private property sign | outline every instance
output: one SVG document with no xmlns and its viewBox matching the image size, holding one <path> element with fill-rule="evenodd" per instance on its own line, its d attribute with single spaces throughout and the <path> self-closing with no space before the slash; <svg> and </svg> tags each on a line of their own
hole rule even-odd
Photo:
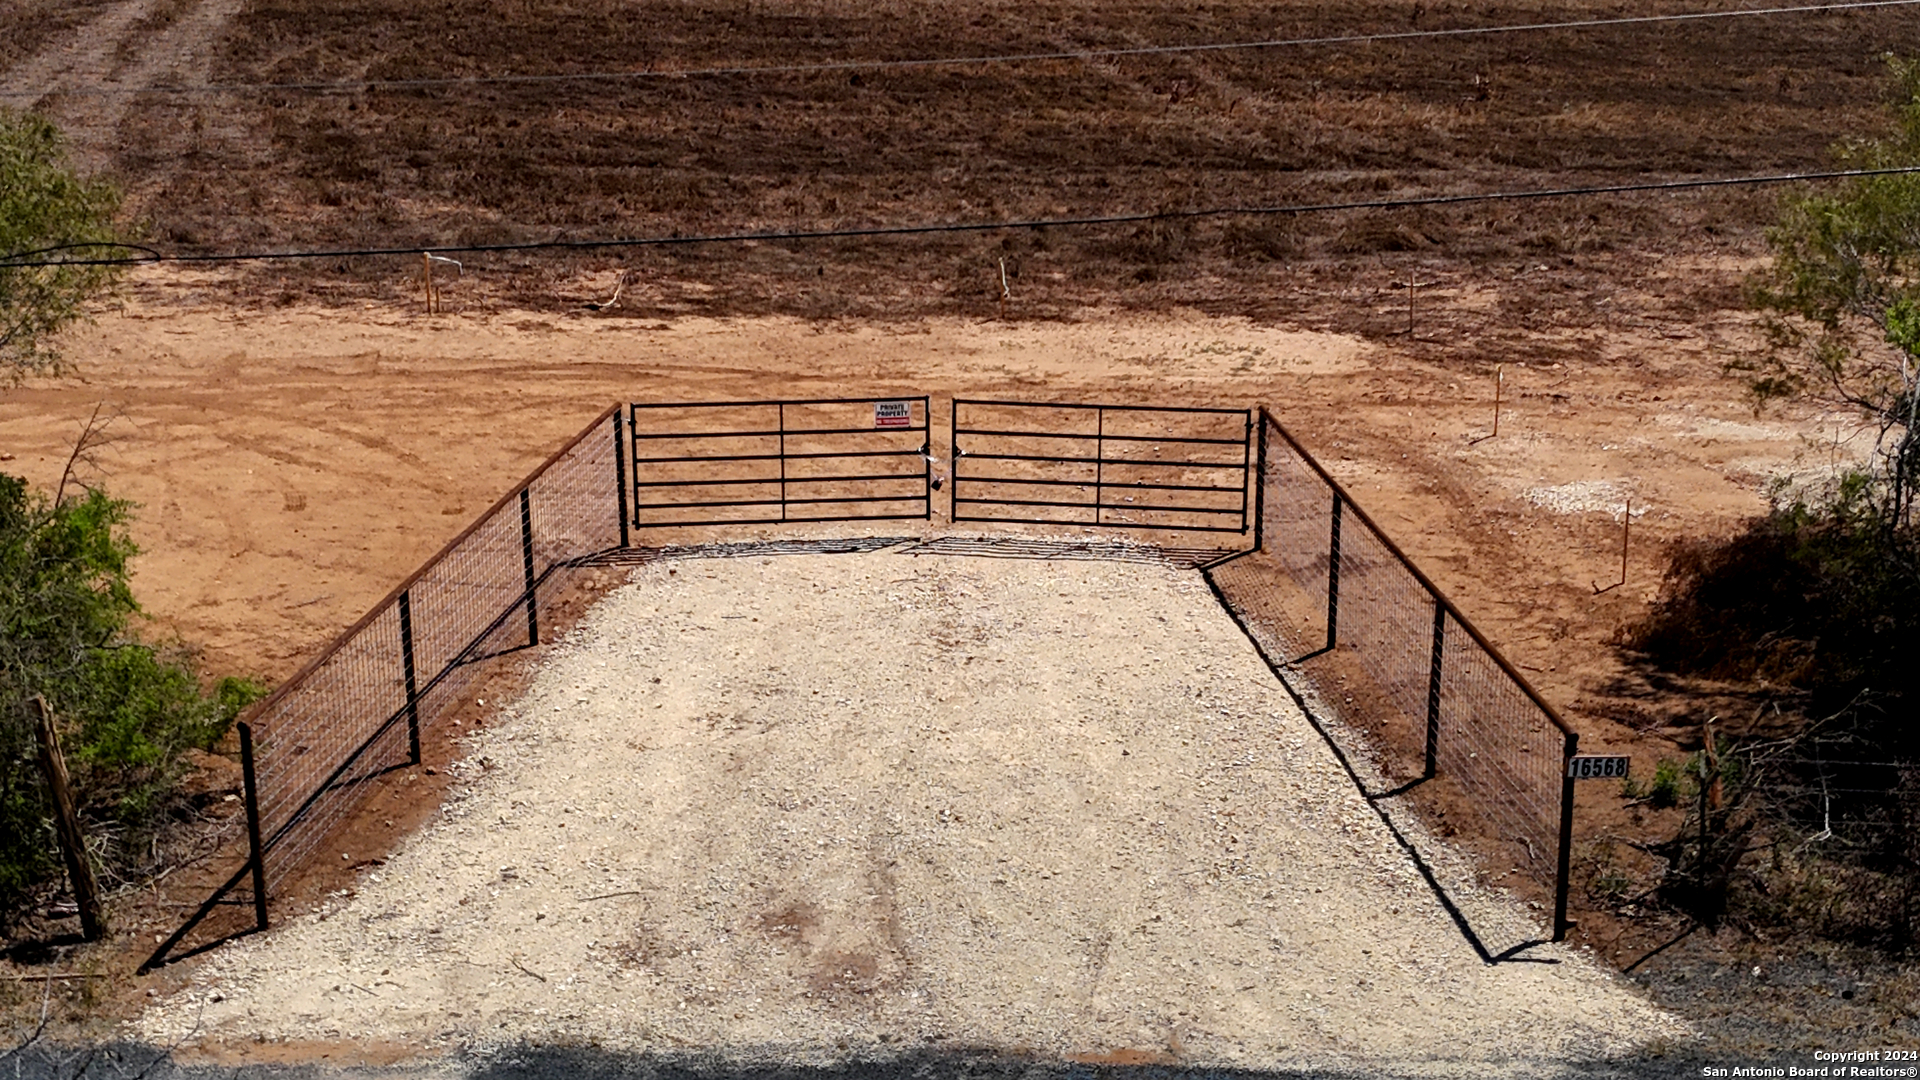
<svg viewBox="0 0 1920 1080">
<path fill-rule="evenodd" d="M 875 429 L 898 428 L 910 428 L 912 424 L 911 404 L 907 401 L 876 401 L 875 406 Z"/>
</svg>

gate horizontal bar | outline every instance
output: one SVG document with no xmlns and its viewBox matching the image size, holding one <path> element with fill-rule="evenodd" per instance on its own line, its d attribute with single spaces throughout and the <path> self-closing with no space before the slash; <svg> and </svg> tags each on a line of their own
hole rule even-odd
<svg viewBox="0 0 1920 1080">
<path fill-rule="evenodd" d="M 1047 455 L 1026 455 L 962 452 L 958 457 L 962 459 L 985 460 L 1006 460 L 1061 463 L 1066 464 L 1105 464 L 1195 468 L 1206 469 L 1230 469 L 1244 474 L 1248 467 L 1241 462 L 1226 463 L 1197 462 L 1180 460 L 1168 461 L 1158 461 L 1135 459 L 1070 457 Z"/>
<path fill-rule="evenodd" d="M 906 502 L 925 501 L 929 496 L 917 494 L 771 499 L 672 502 L 660 503 L 638 503 L 636 510 L 779 505 L 876 502 Z"/>
<path fill-rule="evenodd" d="M 634 460 L 634 464 L 677 463 L 713 463 L 735 461 L 780 460 L 905 456 L 920 456 L 924 452 L 922 447 L 901 449 L 872 451 L 817 452 L 778 454 L 706 455 L 640 458 Z"/>
<path fill-rule="evenodd" d="M 1245 533 L 1245 529 L 1228 526 L 1165 524 L 1112 521 L 1103 521 L 1096 524 L 1089 520 L 1027 518 L 977 515 L 963 515 L 956 513 L 951 520 L 990 523 L 1011 523 L 1062 526 L 1079 526 L 1105 528 L 1124 528 L 1159 531 Z"/>
<path fill-rule="evenodd" d="M 923 432 L 928 430 L 925 424 L 908 427 L 871 427 L 824 429 L 806 428 L 794 428 L 767 430 L 700 432 L 656 432 L 636 433 L 632 436 L 637 440 L 652 439 L 690 439 L 768 437 L 806 435 L 821 435 Z"/>
<path fill-rule="evenodd" d="M 636 488 L 659 487 L 686 487 L 761 484 L 783 484 L 817 483 L 842 481 L 923 480 L 923 473 L 909 474 L 890 474 L 838 475 L 807 477 L 801 476 L 704 480 L 643 481 L 634 483 Z"/>
<path fill-rule="evenodd" d="M 1186 485 L 1133 482 L 1101 481 L 1097 484 L 1092 480 L 1019 479 L 1008 477 L 978 476 L 970 474 L 956 474 L 953 479 L 956 485 L 961 482 L 1078 487 L 1095 487 L 1166 490 L 1202 491 L 1240 494 L 1244 489 L 1240 487 L 1228 487 L 1201 485 Z"/>
<path fill-rule="evenodd" d="M 955 496 L 954 503 L 960 504 L 1022 505 L 1035 506 L 1056 506 L 1068 508 L 1092 508 L 1134 511 L 1155 511 L 1238 516 L 1242 513 L 1239 508 L 1225 509 L 1199 507 L 1103 502 L 1067 502 L 1048 500 L 1031 500 L 963 497 Z"/>
<path fill-rule="evenodd" d="M 1088 441 L 1119 441 L 1244 446 L 1245 439 L 1224 439 L 1220 438 L 1135 436 L 1091 433 L 1081 434 L 1017 430 L 955 428 L 953 435 L 968 435 L 1068 439 Z"/>
<path fill-rule="evenodd" d="M 1023 402 L 970 399 L 954 399 L 953 403 L 955 407 L 966 405 L 1039 409 L 1068 409 L 1173 413 L 1246 416 L 1248 410 L 1211 407 L 1148 406 L 1140 405 L 1110 405 L 1067 403 Z"/>
<path fill-rule="evenodd" d="M 637 522 L 641 527 L 659 528 L 778 524 L 847 522 L 906 520 L 925 520 L 925 513 L 907 514 L 853 514 L 833 516 L 779 517 L 727 519 L 714 518 L 659 520 Z"/>
<path fill-rule="evenodd" d="M 882 396 L 874 397 L 703 402 L 688 403 L 680 402 L 630 403 L 632 409 L 706 408 L 736 408 L 852 404 L 871 404 L 891 401 L 928 402 L 928 395 L 902 395 L 896 397 Z"/>
</svg>

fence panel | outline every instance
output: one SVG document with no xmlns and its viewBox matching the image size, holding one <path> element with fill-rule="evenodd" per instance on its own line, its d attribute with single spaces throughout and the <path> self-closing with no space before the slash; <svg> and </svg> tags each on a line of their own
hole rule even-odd
<svg viewBox="0 0 1920 1080">
<path fill-rule="evenodd" d="M 543 604 L 559 595 L 560 579 L 582 561 L 621 545 L 623 488 L 620 478 L 619 409 L 610 409 L 353 626 L 317 659 L 252 710 L 248 718 L 257 795 L 252 804 L 260 822 L 258 849 L 243 854 L 240 869 L 146 962 L 145 969 L 203 949 L 237 931 L 229 912 L 240 909 L 265 911 L 245 872 L 256 859 L 262 864 L 268 895 L 287 884 L 358 806 L 367 784 L 384 772 L 420 761 L 421 735 L 436 728 L 482 670 L 482 661 L 539 643 Z M 179 951 L 197 929 L 214 940 Z"/>
<path fill-rule="evenodd" d="M 1564 734 L 1452 615 L 1446 617 L 1439 697 L 1437 763 L 1439 771 L 1467 791 L 1472 802 L 1494 826 L 1495 838 L 1538 878 L 1552 876 L 1565 766 Z"/>
<path fill-rule="evenodd" d="M 1463 805 L 1483 820 L 1482 834 L 1556 892 L 1554 938 L 1564 937 L 1571 792 L 1564 773 L 1578 742 L 1564 723 L 1288 432 L 1261 410 L 1258 548 L 1207 570 L 1216 592 L 1280 674 L 1342 721 L 1330 734 L 1349 756 L 1362 756 L 1404 791 L 1434 780 L 1435 786 L 1414 791 L 1415 800 L 1436 807 Z"/>
<path fill-rule="evenodd" d="M 1334 625 L 1334 651 L 1324 654 L 1323 667 L 1342 671 L 1357 666 L 1361 677 L 1345 677 L 1342 698 L 1353 698 L 1355 717 L 1364 717 L 1374 737 L 1376 755 L 1390 778 L 1405 779 L 1425 774 L 1426 733 L 1432 665 L 1432 638 L 1436 601 L 1382 537 L 1342 506 L 1345 522 L 1339 545 L 1337 591 L 1329 608 Z"/>
<path fill-rule="evenodd" d="M 384 771 L 409 763 L 405 718 L 407 698 L 397 605 L 388 602 L 272 707 L 253 716 L 260 817 L 269 889 L 277 887 L 354 804 L 359 787 Z"/>
<path fill-rule="evenodd" d="M 1357 732 L 1390 775 L 1436 779 L 1488 822 L 1487 835 L 1525 855 L 1524 865 L 1557 887 L 1556 937 L 1563 933 L 1571 786 L 1563 778 L 1576 741 L 1556 715 L 1287 432 L 1261 409 L 1257 430 L 1243 411 L 955 402 L 955 504 L 989 509 L 971 520 L 1067 522 L 1158 529 L 1245 530 L 1251 484 L 1256 547 L 1210 566 L 1208 581 L 1284 678 L 1300 681 L 1343 715 L 1342 738 Z M 369 783 L 385 771 L 420 761 L 420 743 L 462 700 L 488 659 L 538 644 L 571 572 L 625 548 L 632 528 L 661 523 L 648 512 L 700 513 L 705 524 L 924 517 L 931 511 L 926 398 L 611 408 L 248 716 L 259 837 L 221 888 L 147 961 L 147 968 L 210 945 L 181 949 L 191 933 L 231 935 L 238 912 L 266 910 L 248 872 L 257 864 L 269 892 L 285 885 L 355 810 Z M 1037 506 L 1060 510 L 1064 518 L 1024 517 Z M 715 425 L 715 408 L 747 426 Z M 1040 491 L 1032 500 L 992 492 Z"/>
</svg>

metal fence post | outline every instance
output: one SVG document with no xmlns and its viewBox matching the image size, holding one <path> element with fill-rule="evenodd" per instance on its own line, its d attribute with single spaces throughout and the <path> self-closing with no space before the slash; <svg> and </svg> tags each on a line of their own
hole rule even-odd
<svg viewBox="0 0 1920 1080">
<path fill-rule="evenodd" d="M 1335 648 L 1337 641 L 1339 587 L 1339 571 L 1341 552 L 1342 498 L 1336 490 L 1333 496 L 1331 517 L 1328 574 L 1328 587 L 1325 649 L 1329 651 Z"/>
<path fill-rule="evenodd" d="M 1104 449 L 1104 409 L 1096 409 L 1096 496 L 1095 505 L 1096 513 L 1094 525 L 1101 524 L 1104 497 L 1103 492 Z"/>
<path fill-rule="evenodd" d="M 961 477 L 959 468 L 962 452 L 958 444 L 958 414 L 960 406 L 960 401 L 949 398 L 949 474 L 948 483 L 949 501 L 948 522 L 953 524 L 957 510 L 957 495 Z"/>
<path fill-rule="evenodd" d="M 931 521 L 933 514 L 932 506 L 933 496 L 933 470 L 934 460 L 931 455 L 932 416 L 930 396 L 923 396 L 921 400 L 924 423 L 923 444 L 921 450 L 924 468 L 923 495 L 926 511 L 923 520 Z"/>
<path fill-rule="evenodd" d="M 259 930 L 264 931 L 269 928 L 268 906 L 261 832 L 254 751 L 251 726 L 244 722 L 237 725 L 240 744 L 243 784 L 256 922 Z"/>
<path fill-rule="evenodd" d="M 417 766 L 421 761 L 421 749 L 415 653 L 410 606 L 410 589 L 401 593 L 397 602 L 402 651 L 404 683 L 408 721 L 409 749 L 409 762 Z"/>
<path fill-rule="evenodd" d="M 1268 456 L 1267 416 L 1264 406 L 1257 408 L 1258 438 L 1253 504 L 1254 522 L 1253 550 L 1260 551 L 1264 549 L 1264 496 L 1266 484 Z"/>
<path fill-rule="evenodd" d="M 519 497 L 529 645 L 537 645 L 539 641 L 537 610 L 537 582 L 535 574 L 530 503 L 530 488 L 522 488 Z"/>
<path fill-rule="evenodd" d="M 1446 611 L 1436 598 L 1434 602 L 1434 616 L 1431 643 L 1430 675 L 1427 700 L 1425 755 L 1423 778 L 1432 779 L 1437 773 L 1437 758 L 1443 666 L 1444 640 Z"/>
<path fill-rule="evenodd" d="M 629 519 L 627 508 L 627 477 L 623 423 L 625 414 L 622 407 L 616 405 L 612 418 L 616 473 L 616 511 L 619 522 L 620 547 L 624 549 L 630 546 Z"/>
<path fill-rule="evenodd" d="M 1567 915 L 1570 886 L 1570 865 L 1574 810 L 1575 780 L 1572 775 L 1571 763 L 1578 750 L 1578 734 L 1571 731 L 1565 733 L 1562 767 L 1561 813 L 1559 825 L 1553 941 L 1563 941 L 1574 924 L 1568 920 Z"/>
<path fill-rule="evenodd" d="M 777 405 L 778 415 L 778 451 L 779 461 L 781 521 L 786 522 L 788 515 L 787 459 L 785 445 L 786 426 L 784 416 L 785 404 L 781 403 Z"/>
<path fill-rule="evenodd" d="M 1247 514 L 1249 507 L 1249 494 L 1247 489 L 1249 468 L 1252 464 L 1255 414 L 1253 409 L 1249 408 L 1242 443 L 1243 457 L 1241 465 L 1242 476 L 1240 513 L 1241 517 L 1241 531 L 1244 535 L 1248 528 Z"/>
</svg>

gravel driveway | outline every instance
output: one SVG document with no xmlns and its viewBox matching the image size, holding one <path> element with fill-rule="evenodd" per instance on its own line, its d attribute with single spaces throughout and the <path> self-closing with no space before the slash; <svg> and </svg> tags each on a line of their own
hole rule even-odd
<svg viewBox="0 0 1920 1080">
<path fill-rule="evenodd" d="M 337 1039 L 444 1049 L 555 1043 L 808 1061 L 936 1047 L 1267 1068 L 1390 1068 L 1477 1075 L 1626 1053 L 1685 1031 L 1575 951 L 1540 946 L 1527 955 L 1557 963 L 1482 964 L 1322 743 L 1194 572 L 1147 564 L 877 554 L 656 562 L 611 594 L 547 658 L 527 693 L 474 738 L 445 814 L 330 906 L 218 951 L 194 970 L 189 988 L 149 1008 L 139 1033 L 165 1043 Z M 1537 917 L 1497 892 L 1465 890 L 1474 909 L 1529 926 Z"/>
</svg>

